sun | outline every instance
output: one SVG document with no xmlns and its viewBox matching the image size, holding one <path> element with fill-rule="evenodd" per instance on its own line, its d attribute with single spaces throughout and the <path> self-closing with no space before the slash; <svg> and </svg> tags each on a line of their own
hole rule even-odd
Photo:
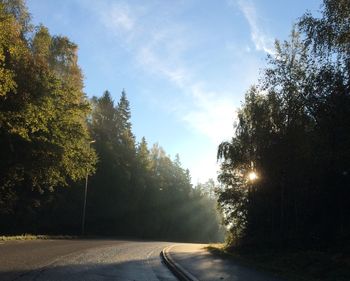
<svg viewBox="0 0 350 281">
<path fill-rule="evenodd" d="M 248 180 L 253 182 L 254 181 L 257 179 L 258 179 L 258 175 L 253 171 L 251 171 L 248 175 Z"/>
</svg>

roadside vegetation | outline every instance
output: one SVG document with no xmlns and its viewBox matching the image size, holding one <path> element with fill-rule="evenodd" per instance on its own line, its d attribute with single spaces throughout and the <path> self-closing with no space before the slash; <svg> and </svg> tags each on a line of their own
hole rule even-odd
<svg viewBox="0 0 350 281">
<path fill-rule="evenodd" d="M 78 236 L 64 235 L 41 235 L 25 234 L 21 234 L 23 235 L 5 236 L 0 236 L 0 241 L 14 241 L 33 240 L 37 240 L 62 239 L 73 239 L 78 238 Z"/>
<path fill-rule="evenodd" d="M 215 207 L 216 202 L 201 189 L 192 187 L 190 172 L 182 167 L 179 156 L 173 159 L 157 144 L 149 146 L 145 138 L 137 141 L 132 131 L 131 112 L 128 100 L 124 89 L 116 102 L 108 91 L 90 99 L 83 91 L 83 74 L 78 64 L 77 47 L 68 37 L 52 35 L 44 25 L 34 26 L 23 0 L 0 0 L 0 222 L 0 234 L 34 233 L 58 234 L 80 234 L 81 228 L 85 178 L 89 176 L 85 225 L 86 235 L 113 235 L 144 238 L 195 241 L 215 241 L 223 237 Z"/>
<path fill-rule="evenodd" d="M 330 254 L 324 251 L 308 250 L 283 249 L 279 250 L 272 248 L 255 249 L 237 248 L 232 248 L 225 245 L 212 244 L 206 248 L 214 255 L 220 256 L 221 258 L 230 259 L 234 262 L 250 268 L 254 268 L 259 271 L 270 273 L 285 280 L 296 281 L 317 281 L 321 280 L 326 281 L 344 281 L 349 280 L 349 265 L 342 255 L 336 254 Z"/>
<path fill-rule="evenodd" d="M 238 120 L 233 138 L 228 142 L 223 142 L 218 148 L 218 158 L 221 162 L 221 172 L 219 176 L 221 187 L 218 191 L 218 203 L 224 215 L 224 222 L 229 230 L 225 251 L 238 255 L 261 264 L 270 265 L 311 276 L 318 280 L 350 280 L 350 209 L 348 199 L 350 195 L 350 11 L 350 2 L 346 0 L 324 0 L 320 15 L 316 17 L 309 13 L 304 14 L 293 28 L 289 40 L 281 42 L 276 40 L 274 55 L 267 56 L 268 66 L 263 70 L 259 81 L 247 91 L 245 100 L 238 113 Z"/>
</svg>

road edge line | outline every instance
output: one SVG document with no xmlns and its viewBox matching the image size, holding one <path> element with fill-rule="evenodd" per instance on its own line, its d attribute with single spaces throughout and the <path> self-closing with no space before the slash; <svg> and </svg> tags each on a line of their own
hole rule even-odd
<svg viewBox="0 0 350 281">
<path fill-rule="evenodd" d="M 173 274 L 181 281 L 200 281 L 195 277 L 191 274 L 191 273 L 184 269 L 181 265 L 174 261 L 169 252 L 171 248 L 175 246 L 176 245 L 172 245 L 165 248 L 161 251 L 160 255 L 162 258 L 164 262 Z"/>
</svg>

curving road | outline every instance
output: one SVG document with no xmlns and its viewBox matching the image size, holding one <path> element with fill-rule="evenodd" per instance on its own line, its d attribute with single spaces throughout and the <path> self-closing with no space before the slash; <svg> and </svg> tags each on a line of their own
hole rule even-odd
<svg viewBox="0 0 350 281">
<path fill-rule="evenodd" d="M 251 268 L 238 264 L 232 260 L 210 254 L 205 248 L 206 244 L 201 244 L 160 242 L 89 239 L 78 239 L 74 240 L 45 240 L 0 242 L 0 281 L 76 281 L 80 280 L 87 281 L 97 280 L 108 281 L 177 281 L 174 276 L 162 262 L 159 254 L 166 247 L 166 256 L 172 260 L 173 268 L 179 269 L 194 280 L 211 281 L 282 281 L 278 277 L 257 271 Z"/>
<path fill-rule="evenodd" d="M 93 280 L 154 281 L 173 281 L 177 280 L 167 268 L 163 265 L 159 256 L 160 251 L 165 247 L 175 243 L 159 242 L 131 241 L 109 240 L 90 240 L 45 240 L 0 242 L 0 280 L 5 281 L 13 280 L 24 281 L 59 281 L 64 280 L 71 281 L 82 280 L 86 281 Z"/>
</svg>

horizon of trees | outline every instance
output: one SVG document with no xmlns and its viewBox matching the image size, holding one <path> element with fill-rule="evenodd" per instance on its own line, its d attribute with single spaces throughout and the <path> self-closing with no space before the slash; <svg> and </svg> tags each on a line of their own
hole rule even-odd
<svg viewBox="0 0 350 281">
<path fill-rule="evenodd" d="M 309 13 L 304 14 L 292 31 L 289 40 L 275 43 L 275 54 L 268 56 L 268 66 L 264 69 L 259 82 L 247 91 L 244 102 L 240 108 L 234 137 L 228 142 L 222 142 L 218 149 L 218 158 L 221 162 L 221 171 L 219 177 L 222 187 L 217 191 L 219 205 L 224 215 L 224 221 L 230 232 L 229 246 L 240 248 L 250 247 L 259 248 L 288 248 L 337 249 L 343 252 L 350 251 L 350 209 L 348 200 L 350 196 L 350 28 L 350 2 L 346 0 L 324 0 L 320 17 L 315 17 Z M 248 176 L 251 171 L 255 171 L 259 177 L 255 180 L 250 180 Z"/>
<path fill-rule="evenodd" d="M 100 97 L 89 99 L 83 91 L 83 77 L 77 62 L 77 46 L 65 36 L 52 36 L 44 25 L 32 26 L 24 0 L 0 0 L 0 7 L 0 221 L 0 233 L 11 234 L 24 232 L 41 233 L 80 234 L 84 194 L 84 179 L 89 174 L 86 216 L 86 233 L 93 235 L 113 235 L 188 241 L 221 241 L 223 231 L 220 226 L 220 218 L 216 210 L 215 198 L 206 194 L 202 187 L 192 187 L 190 173 L 182 167 L 178 154 L 173 161 L 157 143 L 149 147 L 144 136 L 138 144 L 132 130 L 130 106 L 124 89 L 116 105 L 108 91 Z"/>
</svg>

